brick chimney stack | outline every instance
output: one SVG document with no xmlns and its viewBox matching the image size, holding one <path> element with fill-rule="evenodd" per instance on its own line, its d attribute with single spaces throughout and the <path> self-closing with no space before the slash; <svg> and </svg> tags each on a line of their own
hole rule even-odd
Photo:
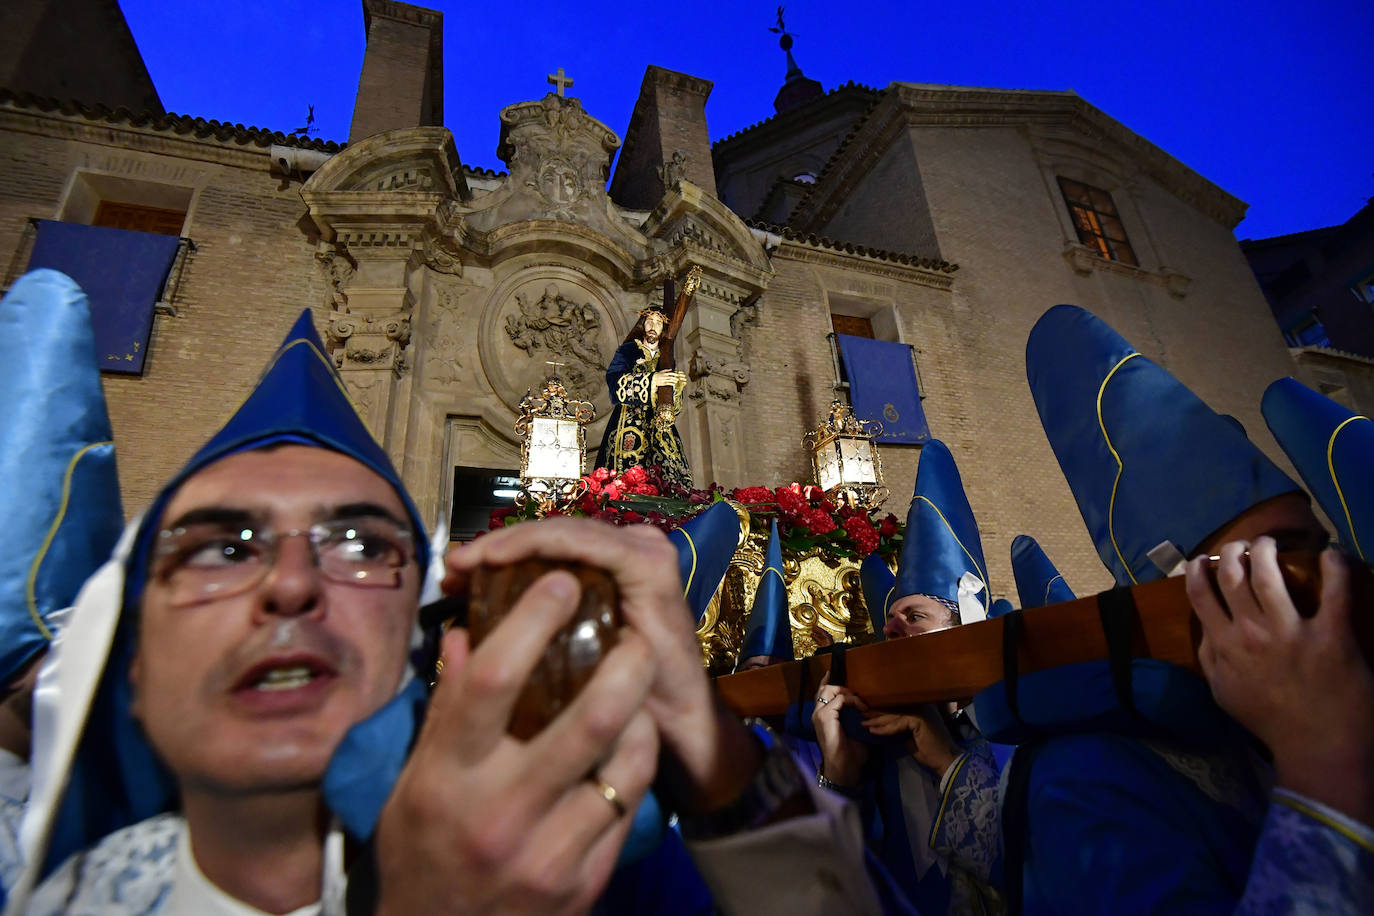
<svg viewBox="0 0 1374 916">
<path fill-rule="evenodd" d="M 350 144 L 386 130 L 422 126 L 440 126 L 443 119 L 442 75 L 443 60 L 442 13 L 394 0 L 362 0 L 367 43 L 349 137 Z"/>
<path fill-rule="evenodd" d="M 710 81 L 651 65 L 646 71 L 609 191 L 613 201 L 633 209 L 652 209 L 679 178 L 684 178 L 714 197 L 717 192 L 705 112 L 705 106 L 713 85 Z"/>
</svg>

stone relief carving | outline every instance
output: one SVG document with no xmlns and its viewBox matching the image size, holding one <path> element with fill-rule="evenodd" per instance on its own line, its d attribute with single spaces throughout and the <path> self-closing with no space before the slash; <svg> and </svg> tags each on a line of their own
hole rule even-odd
<svg viewBox="0 0 1374 916">
<path fill-rule="evenodd" d="M 686 175 L 686 165 L 689 157 L 682 149 L 675 149 L 670 159 L 666 161 L 656 169 L 657 176 L 666 188 L 671 188 L 677 185 Z"/>
<path fill-rule="evenodd" d="M 561 157 L 552 157 L 543 161 L 538 171 L 527 178 L 525 184 L 536 192 L 544 203 L 546 216 L 569 221 L 575 219 L 577 206 L 588 196 L 582 173 L 586 166 L 585 157 L 578 157 L 583 160 L 580 164 Z"/>
<path fill-rule="evenodd" d="M 461 339 L 457 311 L 457 292 L 449 288 L 440 288 L 437 293 L 435 313 L 424 329 L 424 337 L 429 348 L 426 360 L 426 377 L 429 382 L 443 386 L 458 385 L 464 381 L 466 367 L 460 356 Z"/>
<path fill-rule="evenodd" d="M 334 316 L 326 331 L 339 369 L 392 369 L 399 375 L 407 368 L 403 352 L 410 340 L 411 328 L 409 314 L 399 312 L 380 316 L 357 315 L 344 313 Z"/>
<path fill-rule="evenodd" d="M 346 310 L 348 301 L 346 289 L 355 272 L 355 266 L 346 251 L 327 243 L 322 243 L 315 252 L 315 259 L 329 287 L 329 297 L 332 308 L 339 310 Z"/>
<path fill-rule="evenodd" d="M 708 397 L 715 400 L 728 403 L 737 400 L 741 389 L 750 381 L 751 367 L 742 360 L 719 353 L 712 354 L 703 348 L 697 348 L 692 354 L 689 364 L 689 377 L 697 383 L 689 397 L 699 401 Z"/>
<path fill-rule="evenodd" d="M 591 303 L 580 304 L 563 295 L 555 284 L 549 283 L 538 300 L 515 294 L 518 313 L 506 316 L 505 331 L 512 344 L 534 359 L 542 350 L 550 357 L 562 357 L 565 363 L 559 372 L 571 392 L 588 399 L 595 393 L 607 364 L 601 348 L 601 315 Z"/>
</svg>

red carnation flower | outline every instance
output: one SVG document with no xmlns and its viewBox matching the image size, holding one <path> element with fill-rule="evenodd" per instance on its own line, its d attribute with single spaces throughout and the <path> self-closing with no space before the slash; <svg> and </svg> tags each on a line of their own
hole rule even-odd
<svg viewBox="0 0 1374 916">
<path fill-rule="evenodd" d="M 794 491 L 788 487 L 779 487 L 775 492 L 775 500 L 783 516 L 790 519 L 798 519 L 808 508 L 806 502 L 799 492 Z"/>
<path fill-rule="evenodd" d="M 895 515 L 890 513 L 882 519 L 878 530 L 883 537 L 891 537 L 897 533 L 898 525 L 898 521 Z"/>
<path fill-rule="evenodd" d="M 870 523 L 867 518 L 860 516 L 855 516 L 846 520 L 844 524 L 845 533 L 855 542 L 860 555 L 867 555 L 877 549 L 880 541 L 879 533 Z"/>
<path fill-rule="evenodd" d="M 622 488 L 619 482 L 613 482 L 605 485 L 602 490 L 602 494 L 609 500 L 617 500 L 621 498 L 622 494 Z"/>
<path fill-rule="evenodd" d="M 627 469 L 621 474 L 620 479 L 623 484 L 627 487 L 636 487 L 648 482 L 648 477 L 643 467 L 635 466 Z"/>
<path fill-rule="evenodd" d="M 830 514 L 817 509 L 809 509 L 804 511 L 801 519 L 802 523 L 810 533 L 817 535 L 825 534 L 835 530 L 836 526 Z"/>
</svg>

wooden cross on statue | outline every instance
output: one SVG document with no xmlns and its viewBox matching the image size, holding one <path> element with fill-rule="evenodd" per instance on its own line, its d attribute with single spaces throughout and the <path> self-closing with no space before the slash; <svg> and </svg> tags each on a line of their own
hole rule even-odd
<svg viewBox="0 0 1374 916">
<path fill-rule="evenodd" d="M 556 74 L 550 74 L 546 77 L 548 83 L 557 87 L 556 90 L 558 96 L 563 98 L 565 89 L 575 84 L 573 79 L 565 76 L 563 68 L 557 68 Z"/>
</svg>

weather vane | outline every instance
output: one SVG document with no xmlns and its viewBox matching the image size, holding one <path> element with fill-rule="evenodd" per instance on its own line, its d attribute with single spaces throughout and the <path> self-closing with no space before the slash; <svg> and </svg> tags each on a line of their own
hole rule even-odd
<svg viewBox="0 0 1374 916">
<path fill-rule="evenodd" d="M 771 27 L 768 31 L 782 35 L 779 42 L 780 47 L 785 51 L 791 50 L 793 42 L 793 35 L 787 31 L 784 21 L 785 6 L 777 6 L 777 26 Z"/>
<path fill-rule="evenodd" d="M 314 109 L 314 105 L 308 105 L 308 112 L 305 126 L 294 129 L 291 134 L 296 136 L 307 137 L 312 133 L 317 133 L 319 129 L 311 127 L 315 120 Z"/>
</svg>

